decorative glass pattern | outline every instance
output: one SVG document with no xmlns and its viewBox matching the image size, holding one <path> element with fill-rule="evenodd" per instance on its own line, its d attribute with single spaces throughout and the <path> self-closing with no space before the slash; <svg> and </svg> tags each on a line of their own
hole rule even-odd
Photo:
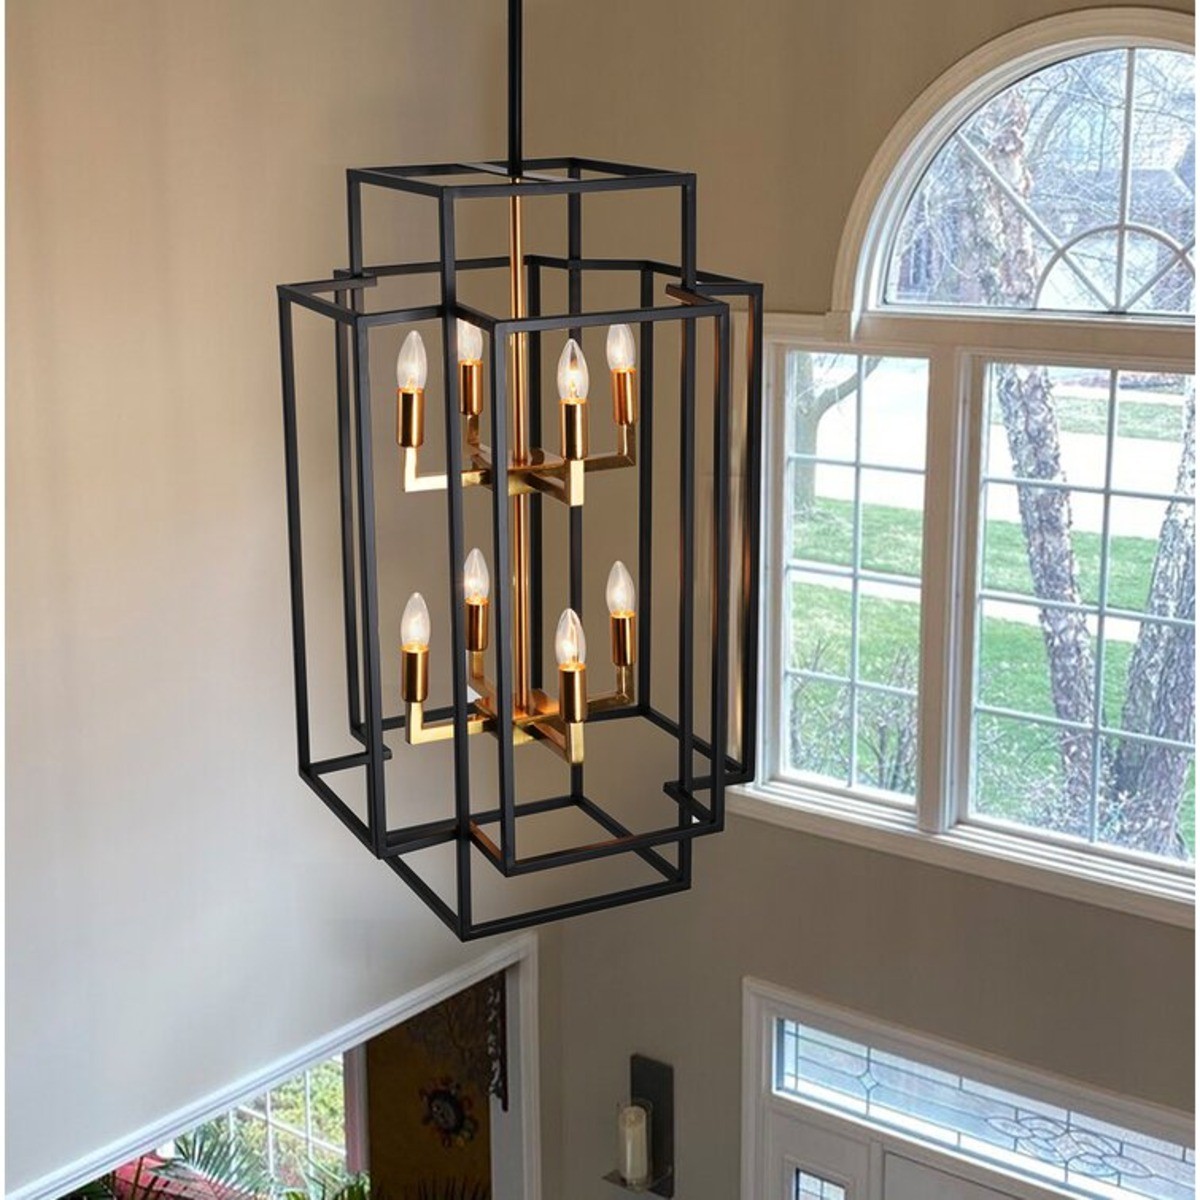
<svg viewBox="0 0 1200 1200">
<path fill-rule="evenodd" d="M 876 1125 L 1057 1186 L 1081 1196 L 1115 1199 L 1141 1197 L 1150 1200 L 1195 1200 L 1195 1166 L 1193 1149 L 1102 1122 L 1085 1114 L 1039 1101 L 780 1017 L 776 1025 L 776 1091 L 860 1117 Z"/>
<path fill-rule="evenodd" d="M 847 1192 L 842 1186 L 803 1170 L 797 1170 L 795 1178 L 794 1200 L 846 1200 Z"/>
<path fill-rule="evenodd" d="M 900 304 L 1177 315 L 1194 312 L 1195 124 L 1193 56 L 1179 51 L 1130 48 L 1083 54 L 1034 72 L 986 102 L 955 131 L 933 160 L 910 201 L 891 253 L 885 299 Z"/>
<path fill-rule="evenodd" d="M 784 771 L 852 788 L 867 788 L 910 803 L 915 793 L 917 756 L 918 676 L 928 365 L 924 359 L 794 351 L 786 354 L 787 458 L 785 541 Z"/>
</svg>

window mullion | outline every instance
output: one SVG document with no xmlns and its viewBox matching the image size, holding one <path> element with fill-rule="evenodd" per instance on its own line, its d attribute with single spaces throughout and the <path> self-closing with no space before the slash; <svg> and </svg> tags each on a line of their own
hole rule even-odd
<svg viewBox="0 0 1200 1200">
<path fill-rule="evenodd" d="M 956 820 L 953 719 L 954 715 L 956 662 L 954 630 L 956 606 L 959 514 L 961 510 L 960 466 L 962 457 L 959 448 L 966 434 L 962 417 L 962 370 L 959 355 L 950 349 L 939 349 L 930 356 L 926 459 L 926 482 L 922 563 L 919 737 L 920 747 L 916 802 L 918 826 L 926 832 L 944 832 Z"/>
</svg>

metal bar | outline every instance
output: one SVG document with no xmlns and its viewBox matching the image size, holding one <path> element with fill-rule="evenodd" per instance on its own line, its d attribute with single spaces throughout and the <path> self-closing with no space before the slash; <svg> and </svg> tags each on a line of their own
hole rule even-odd
<svg viewBox="0 0 1200 1200">
<path fill-rule="evenodd" d="M 336 395 L 338 433 L 338 458 L 344 639 L 347 679 L 347 706 L 349 725 L 352 730 L 361 729 L 362 723 L 359 639 L 356 612 L 357 588 L 354 555 L 354 474 L 352 451 L 353 437 L 350 396 L 350 377 L 348 331 L 340 325 L 334 325 L 335 349 Z M 340 298 L 347 293 L 338 292 Z"/>
<path fill-rule="evenodd" d="M 354 312 L 338 305 L 294 288 L 289 285 L 280 285 L 277 292 L 293 303 L 347 325 L 355 325 L 358 319 Z"/>
<path fill-rule="evenodd" d="M 361 181 L 354 170 L 348 170 L 347 175 L 347 216 L 348 238 L 348 258 L 351 273 L 355 276 L 361 276 L 363 272 L 362 213 Z"/>
<path fill-rule="evenodd" d="M 373 849 L 377 857 L 383 853 L 386 833 L 386 799 L 384 771 L 377 561 L 376 552 L 368 328 L 359 324 L 355 329 L 353 360 L 354 382 L 354 421 L 357 435 L 355 464 L 358 484 L 360 615 L 363 656 L 363 725 L 370 762 L 367 768 L 367 802 Z"/>
<path fill-rule="evenodd" d="M 459 417 L 456 322 L 457 295 L 454 200 L 443 194 L 439 207 L 439 226 L 442 299 L 445 442 L 448 474 L 447 501 L 452 679 L 454 729 L 453 748 L 457 834 L 456 863 L 457 934 L 461 938 L 471 919 L 470 848 L 469 841 L 470 809 L 470 778 L 468 732 L 468 718 L 471 705 L 467 692 L 465 618 L 463 598 L 463 568 L 464 558 L 462 456 Z"/>
<path fill-rule="evenodd" d="M 298 443 L 291 302 L 280 288 L 278 300 L 280 335 L 281 372 L 289 565 L 289 585 L 292 613 L 292 640 L 297 736 L 298 765 L 302 774 L 309 768 L 311 760 L 308 695 L 305 611 L 304 602 Z"/>
<path fill-rule="evenodd" d="M 729 701 L 730 571 L 730 464 L 731 418 L 730 405 L 731 383 L 731 322 L 727 307 L 726 312 L 717 319 L 714 334 L 714 514 L 713 518 L 714 570 L 712 609 L 711 723 L 712 741 L 717 753 L 713 765 L 712 809 L 717 827 L 723 826 L 726 774 L 724 770 L 724 756 L 728 746 Z"/>
<path fill-rule="evenodd" d="M 544 572 L 543 568 L 544 546 L 544 524 L 543 501 L 540 493 L 530 496 L 529 517 L 530 540 L 535 550 L 531 562 L 530 605 L 529 614 L 530 636 L 529 654 L 531 683 L 534 688 L 544 687 Z M 529 334 L 528 360 L 529 416 L 529 435 L 534 449 L 541 449 L 543 436 L 542 391 L 542 334 Z M 541 313 L 541 270 L 527 254 L 528 290 L 528 309 L 533 316 Z"/>
<path fill-rule="evenodd" d="M 523 0 L 509 0 L 508 9 L 508 174 L 516 180 L 523 173 Z"/>
<path fill-rule="evenodd" d="M 374 264 L 364 267 L 367 276 L 386 277 L 425 274 L 440 274 L 441 264 L 437 259 L 412 263 Z M 477 270 L 508 268 L 509 260 L 505 255 L 461 258 L 456 261 L 455 266 L 457 272 Z"/>
<path fill-rule="evenodd" d="M 593 801 L 584 795 L 577 799 L 578 807 L 594 821 L 616 837 L 628 839 L 635 836 L 626 826 Z M 636 851 L 642 859 L 661 873 L 665 878 L 674 879 L 678 877 L 678 868 L 648 845 Z"/>
<path fill-rule="evenodd" d="M 498 633 L 495 652 L 496 674 L 494 703 L 497 717 L 498 773 L 501 857 L 506 867 L 516 858 L 515 772 L 513 756 L 514 704 L 514 638 L 505 635 L 512 627 L 510 580 L 514 578 L 509 523 L 509 499 L 506 488 L 496 487 L 493 491 L 493 552 L 497 585 L 495 592 L 495 620 Z M 490 404 L 493 439 L 493 460 L 499 470 L 506 469 L 509 462 L 506 376 L 505 367 L 506 339 L 494 338 L 492 345 Z M 460 851 L 470 852 L 469 826 L 460 828 Z"/>
<path fill-rule="evenodd" d="M 503 873 L 509 877 L 517 877 L 581 864 L 626 853 L 642 856 L 641 852 L 668 843 L 680 845 L 696 837 L 705 836 L 718 830 L 714 827 L 708 827 L 702 822 L 693 822 L 688 817 L 689 823 L 683 827 L 673 826 L 641 834 L 630 834 L 563 850 L 547 852 L 516 859 Z M 486 842 L 477 839 L 476 844 L 493 863 L 499 864 Z M 677 869 L 662 859 L 671 879 L 677 878 Z M 654 863 L 655 870 L 663 871 L 661 867 Z"/>
<path fill-rule="evenodd" d="M 319 760 L 312 763 L 309 768 L 313 774 L 320 775 L 368 765 L 370 761 L 370 755 L 365 751 Z"/>
<path fill-rule="evenodd" d="M 694 732 L 694 602 L 695 576 L 695 420 L 696 326 L 693 321 L 681 327 L 680 384 L 679 488 L 679 638 L 677 671 L 679 721 L 678 774 L 686 790 L 692 791 Z M 682 277 L 684 286 L 690 288 L 694 282 L 696 243 L 695 183 L 682 189 Z M 689 311 L 698 312 L 694 304 Z"/>
<path fill-rule="evenodd" d="M 365 181 L 400 190 L 409 190 L 436 194 L 443 190 L 459 199 L 485 199 L 516 196 L 527 197 L 619 192 L 653 189 L 676 188 L 684 185 L 689 177 L 681 174 L 669 175 L 664 174 L 581 180 L 531 180 L 518 183 L 450 184 L 442 187 L 382 176 L 373 177 Z"/>
<path fill-rule="evenodd" d="M 638 673 L 636 694 L 641 707 L 651 703 L 651 681 L 653 601 L 653 511 L 654 489 L 653 435 L 654 415 L 654 323 L 646 322 L 640 325 L 639 334 L 641 360 L 639 376 L 639 442 L 638 591 Z M 641 270 L 640 304 L 644 308 L 652 307 L 654 296 L 654 274 L 647 267 Z"/>
<path fill-rule="evenodd" d="M 444 315 L 441 305 L 431 305 L 414 308 L 382 311 L 362 314 L 357 321 L 370 328 L 412 323 L 441 319 Z"/>
<path fill-rule="evenodd" d="M 568 510 L 568 541 L 569 603 L 582 620 L 584 614 L 583 577 L 583 506 L 571 506 Z M 582 200 L 580 194 L 570 194 L 567 203 L 567 235 L 568 257 L 578 260 L 582 255 Z M 568 270 L 568 308 L 570 315 L 583 312 L 582 274 L 576 267 Z M 570 766 L 571 793 L 577 800 L 584 795 L 584 769 L 582 763 Z M 569 336 L 582 344 L 582 328 L 578 325 L 572 325 Z M 567 173 L 573 178 L 579 178 L 580 168 L 572 162 Z"/>
<path fill-rule="evenodd" d="M 680 736 L 680 724 L 653 707 L 649 707 L 637 713 L 676 739 Z M 701 756 L 712 760 L 712 745 L 705 739 L 693 736 L 693 750 Z M 726 753 L 725 758 L 726 772 L 737 772 L 743 771 L 743 765 L 736 757 Z"/>
<path fill-rule="evenodd" d="M 684 321 L 691 322 L 708 317 L 718 316 L 724 304 L 719 301 L 705 301 L 687 304 L 585 313 L 564 313 L 526 318 L 519 321 L 510 319 L 496 322 L 497 331 L 505 336 L 520 331 L 530 332 L 585 328 L 620 323 L 634 324 L 663 321 Z"/>
<path fill-rule="evenodd" d="M 691 880 L 678 881 L 664 881 L 615 892 L 554 905 L 472 924 L 465 930 L 464 939 L 470 940 L 518 930 L 537 925 L 634 903 L 687 890 Z"/>
<path fill-rule="evenodd" d="M 742 579 L 743 606 L 742 679 L 742 735 L 740 753 L 743 777 L 753 777 L 758 745 L 758 673 L 761 609 L 761 539 L 763 427 L 764 402 L 763 315 L 763 287 L 751 284 L 748 295 L 747 332 L 747 399 L 745 465 L 745 484 Z"/>
</svg>

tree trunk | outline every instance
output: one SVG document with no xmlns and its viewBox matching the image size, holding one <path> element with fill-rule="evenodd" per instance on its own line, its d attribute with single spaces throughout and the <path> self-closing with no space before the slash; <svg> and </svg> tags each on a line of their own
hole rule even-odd
<svg viewBox="0 0 1200 1200">
<path fill-rule="evenodd" d="M 990 177 L 981 191 L 971 222 L 971 250 L 985 298 L 991 303 L 1018 306 L 1034 304 L 1037 276 L 1030 226 Z M 1049 375 L 1043 367 L 994 366 L 993 379 L 1017 476 L 1032 480 L 1063 481 L 1059 428 Z M 1078 605 L 1082 598 L 1071 534 L 1070 496 L 1066 491 L 1025 484 L 1018 487 L 1019 508 L 1035 594 L 1039 599 Z M 1038 616 L 1046 649 L 1054 710 L 1058 719 L 1091 725 L 1094 711 L 1094 657 L 1085 616 L 1055 607 L 1042 607 Z M 1061 793 L 1041 798 L 1036 823 L 1083 836 L 1089 833 L 1092 796 L 1093 758 L 1091 734 L 1065 730 L 1059 735 L 1063 774 Z M 982 130 L 986 140 L 982 151 L 995 170 L 1018 195 L 1029 196 L 1032 181 L 1024 163 L 1029 116 L 1026 104 L 1013 94 Z"/>
<path fill-rule="evenodd" d="M 1177 832 L 1178 816 L 1191 758 L 1189 751 L 1121 738 L 1106 768 L 1100 832 L 1104 840 L 1158 854 L 1186 853 Z M 1191 742 L 1194 737 L 1195 680 L 1195 625 L 1142 624 L 1130 661 L 1120 728 L 1178 742 Z M 1175 500 L 1168 505 L 1161 528 L 1145 611 L 1153 615 L 1194 622 L 1195 608 L 1195 516 L 1193 503 Z M 1190 387 L 1186 403 L 1184 442 L 1174 488 L 1178 495 L 1194 495 L 1195 478 L 1195 389 Z"/>
</svg>

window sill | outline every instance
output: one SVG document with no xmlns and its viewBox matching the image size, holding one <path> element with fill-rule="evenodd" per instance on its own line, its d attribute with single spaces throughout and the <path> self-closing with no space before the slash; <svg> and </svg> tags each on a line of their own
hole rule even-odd
<svg viewBox="0 0 1200 1200">
<path fill-rule="evenodd" d="M 961 826 L 945 833 L 928 833 L 917 828 L 915 812 L 848 799 L 833 798 L 778 781 L 733 788 L 729 792 L 728 812 L 779 826 L 877 850 L 1165 923 L 1195 928 L 1195 876 L 1046 843 L 991 829 Z"/>
</svg>

